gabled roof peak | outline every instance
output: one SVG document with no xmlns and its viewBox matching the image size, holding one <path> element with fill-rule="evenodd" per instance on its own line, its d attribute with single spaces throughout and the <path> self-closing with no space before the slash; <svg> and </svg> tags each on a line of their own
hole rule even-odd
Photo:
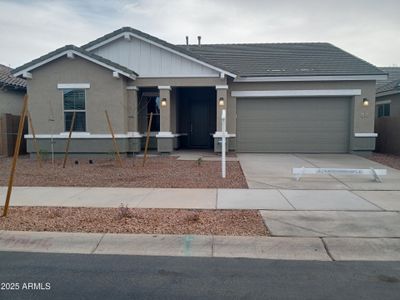
<svg viewBox="0 0 400 300">
<path fill-rule="evenodd" d="M 112 70 L 120 72 L 121 74 L 130 78 L 134 78 L 139 75 L 132 70 L 131 70 L 114 62 L 97 55 L 89 52 L 81 48 L 74 45 L 66 45 L 62 47 L 55 50 L 21 66 L 13 70 L 12 73 L 15 76 L 21 76 L 24 72 L 28 72 L 49 62 L 65 55 L 70 51 L 78 56 L 103 66 Z"/>
</svg>

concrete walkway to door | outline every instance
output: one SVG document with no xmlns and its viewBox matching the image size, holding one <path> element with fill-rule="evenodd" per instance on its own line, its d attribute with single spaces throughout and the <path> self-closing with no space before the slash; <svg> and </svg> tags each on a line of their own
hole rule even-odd
<svg viewBox="0 0 400 300">
<path fill-rule="evenodd" d="M 380 164 L 359 156 L 350 154 L 271 154 L 241 153 L 237 154 L 250 189 L 289 189 L 322 190 L 364 190 L 368 191 L 379 190 L 400 190 L 400 171 Z M 349 168 L 366 168 L 387 169 L 388 173 L 383 179 L 383 183 L 379 183 L 372 181 L 371 176 L 327 175 L 304 175 L 300 181 L 296 181 L 292 174 L 292 167 Z"/>
</svg>

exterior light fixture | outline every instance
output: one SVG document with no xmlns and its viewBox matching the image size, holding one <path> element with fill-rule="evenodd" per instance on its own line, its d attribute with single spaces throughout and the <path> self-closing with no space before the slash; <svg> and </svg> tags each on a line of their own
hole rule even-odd
<svg viewBox="0 0 400 300">
<path fill-rule="evenodd" d="M 225 104 L 224 98 L 222 97 L 220 97 L 219 100 L 219 106 L 224 106 Z"/>
<path fill-rule="evenodd" d="M 367 98 L 363 98 L 363 103 L 362 101 L 363 105 L 364 106 L 368 106 L 369 104 L 369 100 Z"/>
<path fill-rule="evenodd" d="M 166 105 L 167 107 L 167 99 L 166 98 L 162 98 L 161 102 L 161 106 L 165 107 Z"/>
</svg>

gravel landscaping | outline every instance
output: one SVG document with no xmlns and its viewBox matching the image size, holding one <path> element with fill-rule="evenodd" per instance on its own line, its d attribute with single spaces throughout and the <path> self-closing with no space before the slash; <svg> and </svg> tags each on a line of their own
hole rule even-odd
<svg viewBox="0 0 400 300">
<path fill-rule="evenodd" d="M 137 187 L 160 188 L 248 188 L 247 183 L 239 162 L 235 161 L 227 161 L 227 177 L 222 180 L 220 161 L 185 161 L 179 160 L 175 157 L 149 157 L 144 168 L 142 166 L 143 158 L 123 158 L 123 168 L 118 167 L 116 161 L 112 159 L 93 159 L 93 164 L 89 164 L 89 158 L 83 159 L 70 158 L 65 169 L 62 168 L 62 159 L 57 159 L 54 168 L 50 161 L 45 161 L 42 168 L 39 168 L 36 160 L 25 157 L 21 157 L 18 161 L 16 174 L 14 182 L 14 186 L 71 186 L 94 187 Z M 11 158 L 0 158 L 0 186 L 7 185 L 11 162 Z"/>
<path fill-rule="evenodd" d="M 400 155 L 396 155 L 379 153 L 373 153 L 373 154 L 369 159 L 376 162 L 380 163 L 393 168 L 400 170 Z"/>
<path fill-rule="evenodd" d="M 23 207 L 10 207 L 8 217 L 0 217 L 0 230 L 31 231 L 85 232 L 97 233 L 132 233 L 155 234 L 190 234 L 213 235 L 258 236 L 267 236 L 268 232 L 258 211 L 254 210 L 195 210 L 173 209 L 135 209 L 123 207 L 117 208 L 99 208 Z"/>
</svg>

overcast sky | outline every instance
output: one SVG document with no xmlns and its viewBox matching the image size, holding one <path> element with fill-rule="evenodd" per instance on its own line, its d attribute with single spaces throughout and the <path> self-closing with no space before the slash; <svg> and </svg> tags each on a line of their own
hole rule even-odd
<svg viewBox="0 0 400 300">
<path fill-rule="evenodd" d="M 67 44 L 81 45 L 124 26 L 130 26 L 173 43 L 184 43 L 186 34 L 190 36 L 190 40 L 194 43 L 197 35 L 201 35 L 203 43 L 275 42 L 319 41 L 332 43 L 357 56 L 378 66 L 400 66 L 400 0 L 239 0 L 121 0 L 117 1 L 87 0 L 76 1 L 22 0 L 0 0 L 0 63 L 14 67 L 18 66 Z"/>
</svg>

